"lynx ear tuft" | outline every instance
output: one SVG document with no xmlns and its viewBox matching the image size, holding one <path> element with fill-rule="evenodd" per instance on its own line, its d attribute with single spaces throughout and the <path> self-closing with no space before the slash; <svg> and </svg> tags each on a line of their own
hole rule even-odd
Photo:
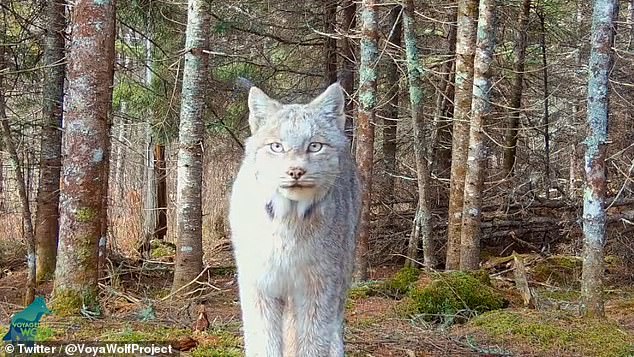
<svg viewBox="0 0 634 357">
<path fill-rule="evenodd" d="M 248 98 L 249 116 L 249 123 L 251 134 L 255 133 L 269 117 L 279 109 L 280 103 L 272 99 L 257 87 L 254 86 L 250 89 Z"/>
<path fill-rule="evenodd" d="M 336 121 L 336 124 L 339 129 L 343 131 L 345 126 L 345 111 L 344 113 L 346 99 L 342 87 L 337 83 L 333 83 L 321 94 L 310 103 L 311 107 L 317 108 L 318 112 L 322 115 Z"/>
</svg>

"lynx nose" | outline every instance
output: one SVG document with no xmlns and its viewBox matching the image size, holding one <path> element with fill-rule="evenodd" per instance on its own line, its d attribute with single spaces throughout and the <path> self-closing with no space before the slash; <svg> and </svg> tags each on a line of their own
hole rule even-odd
<svg viewBox="0 0 634 357">
<path fill-rule="evenodd" d="M 292 168 L 288 170 L 287 173 L 290 177 L 296 180 L 298 180 L 304 175 L 306 171 L 304 169 L 300 168 Z"/>
</svg>

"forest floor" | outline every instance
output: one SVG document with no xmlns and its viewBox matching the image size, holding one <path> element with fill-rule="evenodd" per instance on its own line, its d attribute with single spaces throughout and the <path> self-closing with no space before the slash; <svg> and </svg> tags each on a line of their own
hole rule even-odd
<svg viewBox="0 0 634 357">
<path fill-rule="evenodd" d="M 578 290 L 555 286 L 568 278 L 575 279 L 576 271 L 567 271 L 573 275 L 565 277 L 564 268 L 551 266 L 545 273 L 538 265 L 528 265 L 532 287 L 550 302 L 539 310 L 523 308 L 521 298 L 504 274 L 494 273 L 491 280 L 495 289 L 503 294 L 509 302 L 508 307 L 481 315 L 467 322 L 439 324 L 403 316 L 399 307 L 402 301 L 388 296 L 359 294 L 349 300 L 345 335 L 347 356 L 630 356 L 634 355 L 634 292 L 612 284 L 607 291 L 606 320 L 585 320 L 578 317 Z M 189 299 L 170 299 L 171 274 L 168 265 L 143 263 L 136 265 L 120 261 L 101 282 L 103 317 L 95 320 L 78 317 L 44 316 L 37 335 L 40 340 L 57 341 L 171 341 L 183 351 L 182 355 L 201 356 L 241 356 L 240 316 L 234 268 L 211 267 L 206 270 L 206 280 L 196 296 Z M 11 314 L 22 310 L 21 299 L 27 271 L 21 268 L 2 272 L 0 283 L 0 333 L 5 333 Z M 372 270 L 371 280 L 378 281 L 389 279 L 399 268 L 387 266 Z M 193 327 L 203 310 L 210 326 L 203 332 L 194 331 Z M 52 283 L 40 285 L 38 293 L 50 297 Z M 431 280 L 426 272 L 418 278 L 424 284 Z M 539 282 L 540 273 L 549 275 Z"/>
</svg>

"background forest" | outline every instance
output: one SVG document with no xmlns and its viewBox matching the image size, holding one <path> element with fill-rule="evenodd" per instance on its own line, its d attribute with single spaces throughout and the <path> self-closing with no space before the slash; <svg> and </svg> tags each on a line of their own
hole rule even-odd
<svg viewBox="0 0 634 357">
<path fill-rule="evenodd" d="M 365 188 L 354 285 L 347 306 L 346 349 L 350 356 L 506 355 L 625 356 L 634 354 L 634 124 L 634 0 L 443 0 L 202 1 L 130 0 L 60 1 L 4 0 L 0 7 L 0 320 L 4 333 L 12 315 L 41 294 L 55 313 L 43 319 L 38 338 L 50 341 L 76 340 L 173 341 L 181 350 L 199 356 L 241 356 L 240 317 L 227 217 L 228 197 L 249 134 L 247 96 L 252 85 L 283 102 L 306 102 L 337 80 L 347 93 L 347 130 Z"/>
</svg>

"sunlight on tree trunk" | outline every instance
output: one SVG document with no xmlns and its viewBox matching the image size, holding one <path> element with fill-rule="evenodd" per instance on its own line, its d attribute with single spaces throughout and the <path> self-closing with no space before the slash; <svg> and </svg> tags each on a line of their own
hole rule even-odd
<svg viewBox="0 0 634 357">
<path fill-rule="evenodd" d="M 469 114 L 471 107 L 473 80 L 473 62 L 475 51 L 476 27 L 478 4 L 478 0 L 459 0 L 458 5 L 455 86 L 453 125 L 452 152 L 449 205 L 448 210 L 448 231 L 446 269 L 451 270 L 459 269 L 460 264 L 460 247 L 465 175 L 469 135 Z"/>
<path fill-rule="evenodd" d="M 362 0 L 362 14 L 360 55 L 361 61 L 359 68 L 360 77 L 359 82 L 359 106 L 356 127 L 357 140 L 356 155 L 362 187 L 362 206 L 358 237 L 355 270 L 355 279 L 359 281 L 368 280 L 368 262 L 371 210 L 372 175 L 373 169 L 375 120 L 377 100 L 377 73 L 376 68 L 378 60 L 378 39 L 377 6 L 374 0 Z"/>
<path fill-rule="evenodd" d="M 618 16 L 618 0 L 595 0 L 593 9 L 591 51 L 589 63 L 589 70 L 587 100 L 587 115 L 588 133 L 585 140 L 586 149 L 585 156 L 585 182 L 583 212 L 583 227 L 584 245 L 580 309 L 582 314 L 586 316 L 604 316 L 603 290 L 602 283 L 604 271 L 603 265 L 606 234 L 606 217 L 605 206 L 606 190 L 605 161 L 608 137 L 609 103 L 609 78 L 613 63 L 613 45 L 616 21 Z"/>
<path fill-rule="evenodd" d="M 177 228 L 178 236 L 174 278 L 172 289 L 174 293 L 196 278 L 202 270 L 202 184 L 203 140 L 205 131 L 203 120 L 205 109 L 205 102 L 206 84 L 208 80 L 208 55 L 204 52 L 208 46 L 208 10 L 205 0 L 189 0 L 186 35 L 186 49 L 181 98 L 181 105 L 179 135 L 179 147 L 177 163 Z M 185 292 L 187 288 L 180 291 Z"/>
<path fill-rule="evenodd" d="M 60 235 L 53 296 L 53 309 L 59 314 L 77 314 L 81 311 L 98 311 L 98 243 L 102 234 L 102 220 L 104 216 L 104 181 L 108 171 L 108 127 L 112 101 L 115 27 L 114 1 L 105 0 L 97 2 L 78 0 L 73 8 L 72 38 L 69 56 L 68 73 L 67 111 L 64 120 L 65 131 L 63 144 L 62 175 L 60 194 Z"/>
<path fill-rule="evenodd" d="M 52 279 L 55 270 L 58 238 L 59 198 L 61 160 L 62 129 L 65 66 L 64 62 L 65 50 L 64 32 L 65 28 L 65 1 L 47 0 L 46 5 L 47 26 L 44 44 L 43 62 L 45 66 L 43 85 L 42 122 L 42 131 L 40 151 L 40 176 L 37 194 L 36 225 L 36 242 L 37 282 Z"/>
<path fill-rule="evenodd" d="M 471 110 L 471 115 L 467 164 L 465 180 L 463 216 L 461 234 L 460 261 L 460 270 L 477 270 L 479 267 L 483 184 L 485 175 L 486 154 L 485 149 L 485 125 L 489 118 L 491 111 L 492 65 L 494 52 L 496 23 L 495 13 L 497 0 L 481 0 L 479 6 L 479 15 L 477 31 L 476 50 L 474 62 L 473 96 Z"/>
</svg>

